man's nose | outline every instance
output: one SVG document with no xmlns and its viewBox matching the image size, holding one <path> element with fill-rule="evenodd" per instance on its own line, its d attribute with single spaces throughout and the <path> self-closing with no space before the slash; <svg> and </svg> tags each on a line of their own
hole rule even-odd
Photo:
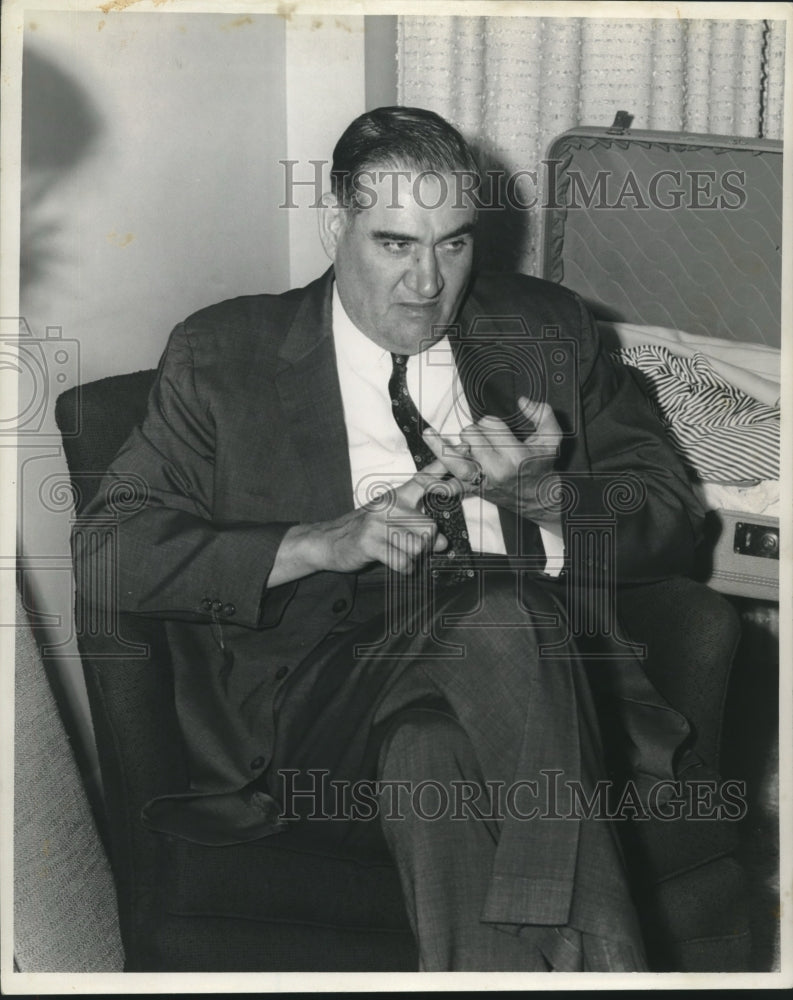
<svg viewBox="0 0 793 1000">
<path fill-rule="evenodd" d="M 434 298 L 442 290 L 444 282 L 433 250 L 422 250 L 417 252 L 405 281 L 411 290 L 423 298 Z"/>
</svg>

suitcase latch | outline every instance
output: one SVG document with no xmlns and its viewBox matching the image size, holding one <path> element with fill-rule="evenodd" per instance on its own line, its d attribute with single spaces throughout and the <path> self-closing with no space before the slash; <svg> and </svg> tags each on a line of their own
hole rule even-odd
<svg viewBox="0 0 793 1000">
<path fill-rule="evenodd" d="M 742 522 L 738 522 L 735 527 L 734 542 L 734 552 L 741 555 L 750 555 L 763 558 L 779 560 L 779 531 L 778 527 Z"/>
</svg>

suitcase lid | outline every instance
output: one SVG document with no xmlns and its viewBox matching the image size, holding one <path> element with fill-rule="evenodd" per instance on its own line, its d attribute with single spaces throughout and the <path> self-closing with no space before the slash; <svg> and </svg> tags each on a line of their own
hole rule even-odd
<svg viewBox="0 0 793 1000">
<path fill-rule="evenodd" d="M 741 137 L 624 129 L 616 125 L 611 128 L 575 127 L 552 141 L 544 165 L 542 276 L 579 292 L 599 318 L 676 328 L 692 333 L 780 346 L 781 314 L 782 180 L 782 142 Z"/>
</svg>

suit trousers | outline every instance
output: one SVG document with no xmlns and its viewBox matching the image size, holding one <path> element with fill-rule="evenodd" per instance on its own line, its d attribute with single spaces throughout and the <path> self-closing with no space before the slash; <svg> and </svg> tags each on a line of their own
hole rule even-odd
<svg viewBox="0 0 793 1000">
<path fill-rule="evenodd" d="M 470 584 L 442 588 L 425 575 L 409 581 L 382 573 L 363 578 L 352 614 L 296 671 L 276 707 L 276 750 L 268 776 L 270 792 L 305 818 L 324 819 L 325 831 L 348 846 L 383 836 L 397 866 L 424 970 L 538 970 L 544 969 L 628 971 L 645 968 L 641 938 L 615 831 L 602 817 L 586 818 L 576 806 L 605 775 L 597 721 L 585 671 L 573 652 L 546 658 L 542 652 L 565 636 L 566 616 L 559 587 L 538 574 L 520 574 L 501 568 L 476 573 Z M 341 799 L 347 791 L 359 803 L 362 782 L 375 792 L 377 808 L 357 812 Z M 293 795 L 299 786 L 312 794 Z M 461 795 L 476 803 L 463 807 Z"/>
</svg>

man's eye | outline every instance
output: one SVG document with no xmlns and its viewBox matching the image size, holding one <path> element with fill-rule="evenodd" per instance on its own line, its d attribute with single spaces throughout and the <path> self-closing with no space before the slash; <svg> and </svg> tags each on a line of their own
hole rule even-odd
<svg viewBox="0 0 793 1000">
<path fill-rule="evenodd" d="M 442 245 L 447 252 L 457 253 L 463 250 L 467 245 L 467 239 L 462 238 L 449 241 Z"/>
<path fill-rule="evenodd" d="M 400 253 L 405 251 L 410 245 L 410 243 L 406 241 L 385 241 L 383 244 L 384 249 L 391 253 Z"/>
</svg>

